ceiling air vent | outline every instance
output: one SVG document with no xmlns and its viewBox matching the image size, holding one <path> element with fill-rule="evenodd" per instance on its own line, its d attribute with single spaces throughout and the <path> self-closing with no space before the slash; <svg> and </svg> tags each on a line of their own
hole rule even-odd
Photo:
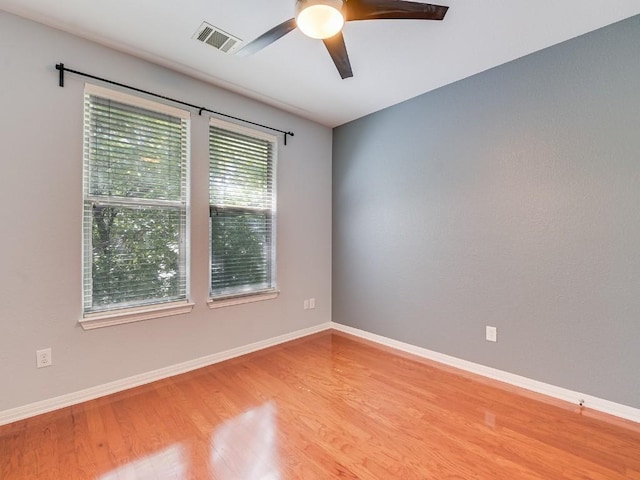
<svg viewBox="0 0 640 480">
<path fill-rule="evenodd" d="M 217 49 L 225 53 L 231 53 L 239 47 L 241 43 L 241 40 L 204 21 L 194 35 L 193 38 Z"/>
</svg>

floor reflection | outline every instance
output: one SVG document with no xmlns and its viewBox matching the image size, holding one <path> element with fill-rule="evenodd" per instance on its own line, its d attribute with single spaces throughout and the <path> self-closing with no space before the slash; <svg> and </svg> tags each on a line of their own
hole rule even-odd
<svg viewBox="0 0 640 480">
<path fill-rule="evenodd" d="M 186 467 L 184 449 L 181 445 L 175 444 L 166 449 L 154 454 L 129 463 L 100 477 L 100 480 L 160 480 L 182 479 L 186 478 Z"/>
<path fill-rule="evenodd" d="M 496 416 L 495 412 L 487 410 L 484 413 L 484 424 L 488 427 L 494 430 L 496 429 Z"/>
<path fill-rule="evenodd" d="M 216 479 L 223 480 L 278 480 L 282 478 L 279 467 L 277 450 L 276 419 L 276 406 L 271 402 L 248 411 L 226 422 L 217 428 L 213 433 L 211 441 L 211 465 Z"/>
</svg>

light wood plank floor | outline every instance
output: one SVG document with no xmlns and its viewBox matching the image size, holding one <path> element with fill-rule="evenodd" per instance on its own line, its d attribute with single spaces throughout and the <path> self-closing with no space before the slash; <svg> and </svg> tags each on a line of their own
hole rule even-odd
<svg viewBox="0 0 640 480">
<path fill-rule="evenodd" d="M 0 428 L 0 479 L 98 479 L 102 480 L 173 479 L 262 480 L 309 479 L 591 479 L 595 480 L 640 479 L 640 426 L 549 399 L 466 374 L 334 332 L 325 332 L 166 380 L 15 423 Z"/>
</svg>

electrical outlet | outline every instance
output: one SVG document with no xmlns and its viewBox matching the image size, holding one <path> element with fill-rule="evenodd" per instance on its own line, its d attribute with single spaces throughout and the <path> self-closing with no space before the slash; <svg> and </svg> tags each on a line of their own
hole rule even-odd
<svg viewBox="0 0 640 480">
<path fill-rule="evenodd" d="M 309 308 L 311 309 L 315 309 L 316 305 L 316 301 L 315 298 L 311 298 L 310 300 L 309 298 Z"/>
<path fill-rule="evenodd" d="M 486 326 L 486 340 L 489 341 L 493 342 L 497 342 L 497 327 L 491 326 Z"/>
<path fill-rule="evenodd" d="M 36 351 L 36 358 L 37 362 L 36 364 L 37 368 L 47 367 L 52 365 L 52 352 L 50 347 L 46 349 Z"/>
<path fill-rule="evenodd" d="M 307 299 L 305 299 L 303 303 L 303 308 L 304 310 L 308 310 L 309 308 L 309 300 Z"/>
</svg>

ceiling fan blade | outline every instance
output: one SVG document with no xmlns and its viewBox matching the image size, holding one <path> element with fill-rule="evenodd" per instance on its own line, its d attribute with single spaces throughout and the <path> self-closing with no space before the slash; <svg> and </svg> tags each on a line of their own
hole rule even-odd
<svg viewBox="0 0 640 480">
<path fill-rule="evenodd" d="M 247 44 L 235 53 L 236 55 L 242 57 L 250 55 L 257 52 L 271 44 L 296 28 L 296 23 L 295 18 L 292 18 L 271 29 Z"/>
<path fill-rule="evenodd" d="M 323 40 L 323 41 L 342 79 L 353 77 L 352 71 L 344 39 L 341 31 L 339 33 L 329 38 Z"/>
<path fill-rule="evenodd" d="M 447 12 L 449 7 L 424 3 L 400 0 L 348 0 L 345 2 L 346 16 L 346 21 L 380 19 L 411 19 L 434 20 L 442 20 Z"/>
</svg>

